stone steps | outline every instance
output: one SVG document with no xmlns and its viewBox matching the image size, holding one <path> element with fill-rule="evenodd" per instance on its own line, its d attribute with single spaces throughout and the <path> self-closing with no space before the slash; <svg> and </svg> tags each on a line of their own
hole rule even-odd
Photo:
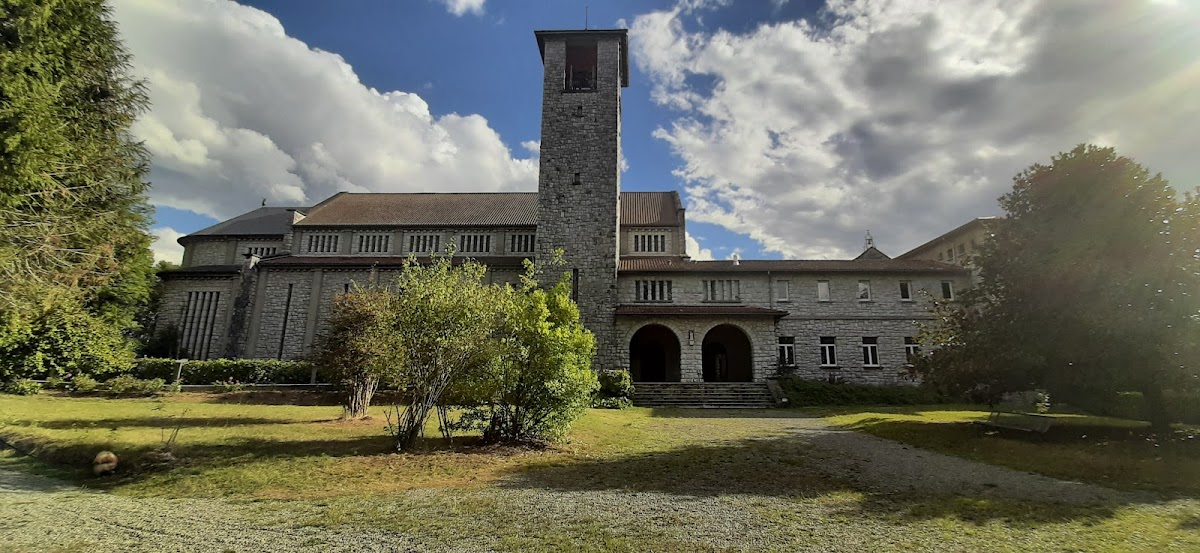
<svg viewBox="0 0 1200 553">
<path fill-rule="evenodd" d="M 637 406 L 654 407 L 705 408 L 769 408 L 774 406 L 774 402 L 766 383 L 674 383 L 643 382 L 634 384 L 633 404 Z"/>
</svg>

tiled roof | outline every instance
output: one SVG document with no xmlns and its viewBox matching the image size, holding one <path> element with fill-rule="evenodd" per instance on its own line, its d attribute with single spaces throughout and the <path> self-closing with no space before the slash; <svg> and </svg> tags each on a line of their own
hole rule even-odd
<svg viewBox="0 0 1200 553">
<path fill-rule="evenodd" d="M 302 207 L 262 207 L 252 211 L 216 224 L 180 238 L 181 241 L 185 239 L 208 236 L 225 236 L 284 235 L 288 233 L 293 219 L 293 211 L 303 212 L 310 208 Z"/>
<path fill-rule="evenodd" d="M 870 259 L 852 260 L 741 260 L 737 262 L 731 261 L 694 261 L 671 257 L 634 257 L 620 259 L 619 272 L 715 272 L 732 273 L 745 272 L 749 273 L 770 271 L 826 273 L 843 272 L 872 273 L 912 272 L 943 273 L 966 273 L 962 267 L 928 260 Z"/>
<path fill-rule="evenodd" d="M 296 226 L 355 226 L 359 227 L 406 226 L 536 226 L 538 205 L 536 193 L 341 193 L 312 208 Z M 681 205 L 677 192 L 622 192 L 621 197 L 621 218 L 624 225 L 671 226 L 679 224 L 679 209 Z"/>
<path fill-rule="evenodd" d="M 289 255 L 262 259 L 258 265 L 270 267 L 368 267 L 374 266 L 385 267 L 401 267 L 409 257 L 401 256 L 293 256 Z M 491 267 L 523 267 L 523 258 L 518 256 L 490 256 L 469 258 Z M 463 262 L 468 257 L 456 256 L 451 261 L 456 264 Z M 431 258 L 427 256 L 417 258 L 418 262 L 427 263 Z"/>
<path fill-rule="evenodd" d="M 784 317 L 788 312 L 760 307 L 731 305 L 701 305 L 697 306 L 679 305 L 619 305 L 616 311 L 616 315 L 645 316 L 728 316 L 732 315 L 751 316 L 761 316 Z"/>
</svg>

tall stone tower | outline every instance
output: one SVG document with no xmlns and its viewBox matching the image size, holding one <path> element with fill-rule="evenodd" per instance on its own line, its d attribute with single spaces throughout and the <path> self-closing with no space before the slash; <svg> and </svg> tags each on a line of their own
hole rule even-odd
<svg viewBox="0 0 1200 553">
<path fill-rule="evenodd" d="M 536 31 L 544 66 L 537 239 L 537 259 L 548 260 L 554 251 L 562 249 L 584 325 L 595 334 L 598 343 L 594 368 L 612 369 L 618 360 L 614 318 L 617 301 L 617 278 L 620 183 L 621 88 L 628 86 L 628 46 L 626 30 Z M 561 271 L 548 271 L 547 278 L 556 279 Z"/>
</svg>

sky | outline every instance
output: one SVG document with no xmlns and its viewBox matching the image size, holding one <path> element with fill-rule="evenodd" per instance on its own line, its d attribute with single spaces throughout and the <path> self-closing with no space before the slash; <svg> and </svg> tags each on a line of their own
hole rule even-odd
<svg viewBox="0 0 1200 553">
<path fill-rule="evenodd" d="M 1189 191 L 1200 182 L 1200 2 L 1187 0 L 361 0 L 110 0 L 136 75 L 145 80 L 152 105 L 132 129 L 150 152 L 156 258 L 179 261 L 178 237 L 260 206 L 310 206 L 340 191 L 536 191 L 542 72 L 533 30 L 583 28 L 602 28 L 630 29 L 631 86 L 623 90 L 623 190 L 679 190 L 687 209 L 689 254 L 695 259 L 750 258 L 835 259 L 857 256 L 869 230 L 882 251 L 895 256 L 975 217 L 1002 214 L 996 202 L 1021 170 L 1085 141 L 1114 147 Z"/>
</svg>

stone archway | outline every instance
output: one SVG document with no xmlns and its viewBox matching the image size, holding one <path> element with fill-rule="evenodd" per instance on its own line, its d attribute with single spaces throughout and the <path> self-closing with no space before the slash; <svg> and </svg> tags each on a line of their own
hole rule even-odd
<svg viewBox="0 0 1200 553">
<path fill-rule="evenodd" d="M 639 329 L 630 340 L 630 371 L 632 379 L 636 382 L 677 382 L 681 381 L 680 362 L 680 343 L 674 332 L 668 327 L 657 324 L 649 324 Z"/>
<path fill-rule="evenodd" d="M 702 360 L 703 378 L 705 382 L 753 382 L 752 345 L 746 333 L 736 326 L 729 324 L 721 324 L 709 330 L 705 336 L 702 345 Z"/>
</svg>

